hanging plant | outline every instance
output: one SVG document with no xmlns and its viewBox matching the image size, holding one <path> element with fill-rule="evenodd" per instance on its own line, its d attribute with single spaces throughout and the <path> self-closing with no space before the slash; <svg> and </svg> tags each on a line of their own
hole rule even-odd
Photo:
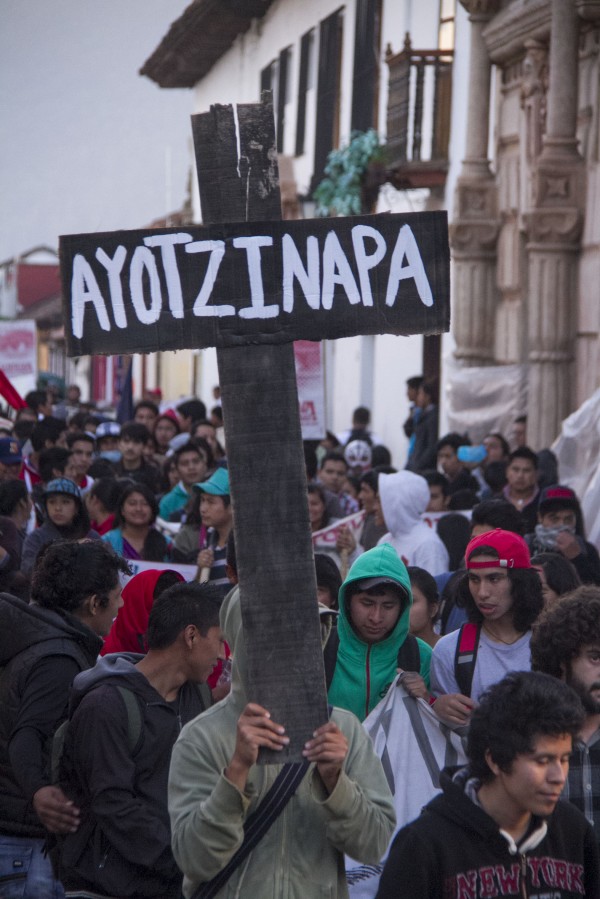
<svg viewBox="0 0 600 899">
<path fill-rule="evenodd" d="M 383 163 L 384 149 L 375 130 L 371 129 L 365 132 L 356 131 L 352 133 L 350 141 L 346 146 L 333 150 L 329 153 L 324 172 L 325 176 L 314 191 L 313 197 L 317 205 L 316 216 L 359 215 L 371 209 L 365 209 L 366 202 L 365 191 L 367 186 L 369 170 L 374 164 Z M 378 179 L 377 189 L 383 179 Z"/>
</svg>

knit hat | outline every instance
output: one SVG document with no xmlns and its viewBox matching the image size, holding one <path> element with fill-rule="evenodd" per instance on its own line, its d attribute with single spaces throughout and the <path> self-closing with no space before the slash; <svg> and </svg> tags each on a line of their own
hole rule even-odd
<svg viewBox="0 0 600 899">
<path fill-rule="evenodd" d="M 81 494 L 77 485 L 70 479 L 62 477 L 52 480 L 47 484 L 43 494 L 44 498 L 51 494 L 61 494 L 71 496 L 78 500 L 81 505 Z"/>
<path fill-rule="evenodd" d="M 574 491 L 570 488 L 564 485 L 555 484 L 544 488 L 541 492 L 538 505 L 538 510 L 541 516 L 554 506 L 559 506 L 562 508 L 569 508 L 578 513 L 580 508 L 578 499 Z"/>
<path fill-rule="evenodd" d="M 218 468 L 208 480 L 192 485 L 199 491 L 218 496 L 226 496 L 230 494 L 229 477 L 227 469 L 222 468 Z"/>
<path fill-rule="evenodd" d="M 510 568 L 531 568 L 530 554 L 525 540 L 519 535 L 513 532 L 504 530 L 498 528 L 484 533 L 472 539 L 467 546 L 465 556 L 467 569 L 472 569 L 493 567 Z M 478 548 L 489 548 L 497 553 L 498 558 L 483 561 L 477 557 L 471 562 L 471 554 Z"/>
</svg>

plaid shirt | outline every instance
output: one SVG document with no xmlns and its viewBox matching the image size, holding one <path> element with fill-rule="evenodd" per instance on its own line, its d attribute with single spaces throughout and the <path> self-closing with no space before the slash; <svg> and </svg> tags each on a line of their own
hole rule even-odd
<svg viewBox="0 0 600 899">
<path fill-rule="evenodd" d="M 585 816 L 594 828 L 596 839 L 600 844 L 600 728 L 590 738 L 587 744 L 579 741 L 574 742 L 573 751 L 570 760 L 568 779 L 561 798 L 567 799 L 575 805 Z"/>
</svg>

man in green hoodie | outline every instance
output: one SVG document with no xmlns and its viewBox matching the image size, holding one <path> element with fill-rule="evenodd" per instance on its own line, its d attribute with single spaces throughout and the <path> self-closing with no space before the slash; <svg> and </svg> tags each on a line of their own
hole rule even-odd
<svg viewBox="0 0 600 899">
<path fill-rule="evenodd" d="M 361 721 L 365 718 L 386 694 L 395 676 L 404 656 L 416 658 L 417 647 L 419 661 L 411 670 L 418 670 L 428 685 L 431 653 L 431 648 L 425 643 L 409 634 L 409 619 L 412 597 L 410 582 L 406 567 L 391 544 L 382 544 L 361 555 L 352 566 L 339 592 L 338 645 L 336 662 L 328 693 L 329 703 L 353 711 Z"/>
</svg>

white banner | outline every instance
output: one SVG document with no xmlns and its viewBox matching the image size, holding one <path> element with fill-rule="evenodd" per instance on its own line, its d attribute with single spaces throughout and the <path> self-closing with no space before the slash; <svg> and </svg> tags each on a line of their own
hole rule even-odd
<svg viewBox="0 0 600 899">
<path fill-rule="evenodd" d="M 298 391 L 299 407 L 302 435 L 303 440 L 321 440 L 325 435 L 326 430 L 325 421 L 325 393 L 324 374 L 322 360 L 322 343 L 311 341 L 294 341 L 295 366 Z"/>
<path fill-rule="evenodd" d="M 195 565 L 169 563 L 151 562 L 137 560 L 128 560 L 130 566 L 132 570 L 132 577 L 143 571 L 154 570 L 164 571 L 171 570 L 178 572 L 183 577 L 186 582 L 192 581 L 195 577 L 197 573 L 197 566 Z M 128 581 L 131 578 L 125 578 L 124 582 Z"/>
<path fill-rule="evenodd" d="M 18 320 L 16 321 L 0 321 L 0 358 L 2 370 L 10 380 L 24 376 L 31 376 L 35 378 L 37 374 L 37 334 L 35 320 Z"/>
<path fill-rule="evenodd" d="M 312 533 L 312 537 L 313 545 L 330 546 L 335 549 L 337 537 L 341 529 L 345 526 L 349 528 L 358 544 L 366 512 L 362 510 L 344 518 L 340 519 L 328 526 L 318 531 Z"/>
</svg>

